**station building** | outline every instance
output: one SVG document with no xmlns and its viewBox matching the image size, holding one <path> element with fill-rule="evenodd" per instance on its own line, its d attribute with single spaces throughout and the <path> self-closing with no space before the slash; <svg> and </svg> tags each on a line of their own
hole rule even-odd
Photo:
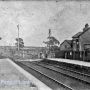
<svg viewBox="0 0 90 90">
<path fill-rule="evenodd" d="M 68 54 L 67 52 L 69 52 L 69 55 L 70 55 L 71 53 L 72 56 L 72 59 L 78 59 L 85 60 L 89 60 L 90 58 L 90 28 L 88 24 L 87 23 L 83 29 L 83 31 L 76 33 L 73 37 L 72 35 L 72 40 L 65 40 L 62 44 L 61 42 L 60 49 L 61 50 L 62 50 L 66 52 L 66 53 L 64 53 L 65 58 L 67 58 L 68 57 L 67 53 Z M 71 58 L 70 56 L 69 56 L 70 58 Z"/>
</svg>

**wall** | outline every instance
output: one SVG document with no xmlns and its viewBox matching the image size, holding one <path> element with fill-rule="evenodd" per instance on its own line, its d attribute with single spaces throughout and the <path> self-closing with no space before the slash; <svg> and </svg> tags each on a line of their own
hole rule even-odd
<svg viewBox="0 0 90 90">
<path fill-rule="evenodd" d="M 66 49 L 71 48 L 70 44 L 65 41 L 66 42 L 63 42 L 60 46 L 60 50 L 68 50 Z"/>
<path fill-rule="evenodd" d="M 90 44 L 90 30 L 87 31 L 83 34 L 80 36 L 79 41 L 80 42 L 79 45 L 79 49 L 80 51 L 84 51 L 84 44 Z"/>
</svg>

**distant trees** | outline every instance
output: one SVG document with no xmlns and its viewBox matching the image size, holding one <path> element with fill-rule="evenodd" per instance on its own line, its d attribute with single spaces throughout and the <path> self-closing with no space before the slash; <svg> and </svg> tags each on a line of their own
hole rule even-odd
<svg viewBox="0 0 90 90">
<path fill-rule="evenodd" d="M 49 39 L 45 42 L 44 40 L 43 44 L 44 42 L 47 46 L 49 50 L 49 51 L 53 52 L 51 51 L 55 52 L 55 51 L 59 50 L 59 46 L 60 42 L 53 36 L 51 36 L 51 30 L 49 28 L 49 36 L 46 38 Z"/>
<path fill-rule="evenodd" d="M 22 49 L 24 46 L 24 42 L 22 38 L 16 38 L 16 42 L 15 45 L 17 46 L 17 50 L 19 46 L 19 49 Z"/>
</svg>

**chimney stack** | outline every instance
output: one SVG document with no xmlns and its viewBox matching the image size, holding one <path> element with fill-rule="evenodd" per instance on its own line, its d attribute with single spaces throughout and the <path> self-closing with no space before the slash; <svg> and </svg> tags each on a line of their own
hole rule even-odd
<svg viewBox="0 0 90 90">
<path fill-rule="evenodd" d="M 89 27 L 88 23 L 86 23 L 84 29 L 83 27 L 83 32 L 87 30 Z"/>
</svg>

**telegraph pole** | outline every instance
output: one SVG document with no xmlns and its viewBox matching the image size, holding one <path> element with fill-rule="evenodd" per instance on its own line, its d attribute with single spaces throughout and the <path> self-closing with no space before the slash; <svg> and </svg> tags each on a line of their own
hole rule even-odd
<svg viewBox="0 0 90 90">
<path fill-rule="evenodd" d="M 49 29 L 49 41 L 50 41 L 51 33 L 51 29 Z M 50 52 L 50 42 L 49 43 L 49 54 Z"/>
<path fill-rule="evenodd" d="M 18 31 L 18 52 L 19 50 L 19 24 L 17 25 Z"/>
</svg>

